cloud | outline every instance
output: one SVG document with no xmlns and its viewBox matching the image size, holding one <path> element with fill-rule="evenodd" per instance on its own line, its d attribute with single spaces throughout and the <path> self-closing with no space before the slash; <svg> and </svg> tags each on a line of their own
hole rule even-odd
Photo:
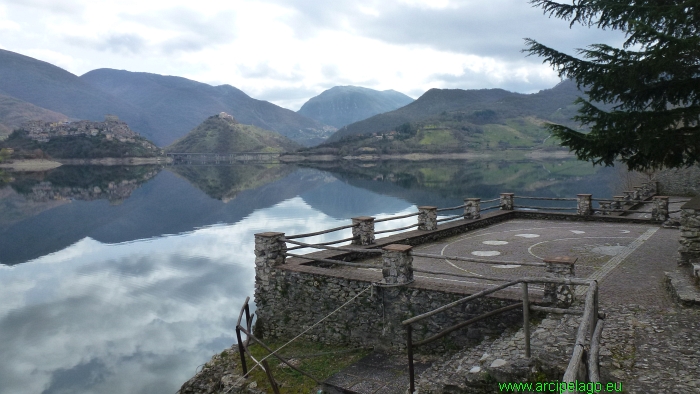
<svg viewBox="0 0 700 394">
<path fill-rule="evenodd" d="M 72 15 L 80 14 L 85 10 L 85 6 L 81 1 L 71 0 L 5 0 L 6 3 L 34 9 L 42 11 L 49 11 L 53 13 Z"/>
<path fill-rule="evenodd" d="M 271 79 L 285 81 L 293 81 L 297 82 L 303 79 L 304 75 L 299 72 L 299 68 L 289 70 L 288 72 L 284 72 L 284 68 L 271 66 L 269 62 L 260 62 L 253 66 L 249 66 L 242 64 L 238 66 L 238 70 L 241 76 L 245 78 L 258 79 Z"/>
<path fill-rule="evenodd" d="M 584 46 L 591 43 L 591 29 L 578 26 L 573 29 L 564 21 L 544 17 L 540 10 L 521 0 L 497 0 L 486 2 L 462 1 L 445 1 L 437 7 L 431 7 L 422 2 L 380 2 L 368 0 L 338 4 L 329 2 L 321 4 L 309 0 L 281 1 L 269 0 L 286 6 L 292 11 L 287 20 L 297 36 L 302 39 L 322 34 L 328 30 L 340 30 L 397 45 L 423 45 L 437 50 L 507 59 L 523 58 L 520 51 L 524 46 L 523 37 L 536 37 L 549 41 L 553 46 L 568 49 Z M 602 42 L 621 42 L 623 34 L 595 31 L 595 38 Z M 588 29 L 587 34 L 580 33 Z M 373 12 L 362 11 L 369 9 Z"/>
<path fill-rule="evenodd" d="M 195 9 L 179 6 L 152 13 L 123 13 L 119 15 L 124 21 L 131 22 L 146 28 L 159 30 L 171 36 L 157 44 L 164 53 L 169 54 L 180 52 L 197 52 L 207 47 L 212 47 L 231 42 L 235 36 L 235 20 L 236 14 L 230 10 L 222 10 L 210 15 L 205 14 Z"/>
<path fill-rule="evenodd" d="M 509 62 L 493 62 L 475 67 L 471 66 L 463 67 L 460 73 L 434 73 L 427 77 L 428 81 L 434 82 L 438 85 L 447 88 L 471 88 L 475 87 L 486 88 L 500 88 L 515 92 L 532 93 L 542 89 L 535 87 L 540 86 L 552 87 L 561 80 L 545 65 L 533 65 L 521 60 Z"/>
<path fill-rule="evenodd" d="M 139 35 L 133 33 L 119 34 L 113 34 L 103 35 L 96 37 L 74 36 L 66 36 L 64 40 L 74 46 L 92 48 L 101 51 L 107 51 L 124 55 L 137 55 L 142 53 L 148 48 L 147 40 Z"/>
</svg>

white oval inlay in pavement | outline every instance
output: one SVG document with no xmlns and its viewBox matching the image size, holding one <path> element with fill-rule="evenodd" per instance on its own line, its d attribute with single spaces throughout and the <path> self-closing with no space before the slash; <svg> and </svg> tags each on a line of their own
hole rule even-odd
<svg viewBox="0 0 700 394">
<path fill-rule="evenodd" d="M 541 236 L 538 234 L 516 234 L 515 236 L 519 237 L 528 238 L 536 238 Z"/>
<path fill-rule="evenodd" d="M 585 232 L 586 231 L 574 230 L 569 230 L 573 233 L 578 234 L 584 234 Z"/>
<path fill-rule="evenodd" d="M 507 269 L 518 268 L 522 266 L 520 265 L 514 264 L 511 264 L 507 265 L 494 265 L 493 268 Z"/>
<path fill-rule="evenodd" d="M 496 256 L 501 254 L 500 252 L 496 251 L 474 251 L 470 253 L 477 256 Z"/>
<path fill-rule="evenodd" d="M 629 233 L 631 232 L 628 230 L 621 230 L 620 229 L 621 233 L 626 233 L 624 234 Z"/>
<path fill-rule="evenodd" d="M 481 243 L 488 245 L 505 245 L 509 243 L 506 241 L 500 241 L 496 240 L 492 241 L 490 240 L 486 240 L 488 241 L 484 241 Z"/>
</svg>

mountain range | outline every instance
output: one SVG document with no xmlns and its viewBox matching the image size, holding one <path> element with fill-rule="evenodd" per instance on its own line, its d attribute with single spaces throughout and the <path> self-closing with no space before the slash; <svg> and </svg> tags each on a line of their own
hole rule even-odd
<svg viewBox="0 0 700 394">
<path fill-rule="evenodd" d="M 389 112 L 376 115 L 340 128 L 327 142 L 334 142 L 349 136 L 391 131 L 402 124 L 420 121 L 441 116 L 458 114 L 473 124 L 494 124 L 503 123 L 505 119 L 511 119 L 521 117 L 534 117 L 541 120 L 573 125 L 569 119 L 576 113 L 576 107 L 572 103 L 578 96 L 583 95 L 574 82 L 568 80 L 560 83 L 553 88 L 530 94 L 515 93 L 500 89 L 463 90 L 459 89 L 430 89 L 416 100 L 408 105 Z"/>
<path fill-rule="evenodd" d="M 179 77 L 106 69 L 93 70 L 79 77 L 54 65 L 6 50 L 0 50 L 0 95 L 8 96 L 63 115 L 71 119 L 102 120 L 106 114 L 113 114 L 128 123 L 131 128 L 160 146 L 164 146 L 183 136 L 213 113 L 226 112 L 231 114 L 241 122 L 277 132 L 303 145 L 316 145 L 324 140 L 336 129 L 266 101 L 254 99 L 235 87 L 228 85 L 213 86 Z M 10 127 L 0 118 L 6 129 Z M 44 118 L 28 120 L 52 120 Z"/>
<path fill-rule="evenodd" d="M 513 93 L 502 89 L 463 90 L 459 89 L 431 89 L 415 100 L 393 90 L 381 91 L 351 86 L 336 86 L 312 98 L 297 112 L 252 97 L 230 85 L 214 86 L 180 77 L 110 69 L 93 70 L 79 77 L 54 65 L 9 51 L 0 50 L 0 138 L 25 120 L 102 120 L 107 113 L 116 115 L 142 136 L 163 147 L 179 139 L 213 114 L 224 112 L 231 114 L 241 123 L 276 132 L 306 147 L 320 144 L 336 146 L 349 138 L 354 138 L 355 149 L 380 144 L 376 148 L 391 152 L 422 151 L 439 152 L 447 148 L 451 151 L 470 149 L 521 147 L 530 148 L 545 141 L 553 142 L 544 124 L 553 122 L 579 127 L 569 119 L 576 114 L 575 98 L 584 94 L 570 81 L 565 81 L 552 88 L 532 94 Z M 379 144 L 385 134 L 399 133 L 396 140 L 409 141 L 400 145 L 391 134 Z M 366 141 L 360 139 L 373 135 L 378 140 Z"/>
<path fill-rule="evenodd" d="M 362 87 L 350 86 L 335 86 L 308 100 L 297 112 L 298 113 L 326 124 L 339 128 L 375 115 L 391 111 L 404 106 L 414 101 L 411 97 L 399 92 L 392 90 L 379 91 Z"/>
<path fill-rule="evenodd" d="M 315 145 L 321 142 L 331 135 L 336 129 L 266 101 L 253 99 L 242 91 L 230 85 L 213 86 L 179 77 L 109 69 L 97 69 L 82 75 L 80 79 L 90 84 L 101 91 L 141 108 L 150 124 L 149 137 L 159 145 L 167 145 L 188 132 L 214 113 L 225 112 L 231 114 L 240 122 L 276 132 L 306 146 Z"/>
</svg>

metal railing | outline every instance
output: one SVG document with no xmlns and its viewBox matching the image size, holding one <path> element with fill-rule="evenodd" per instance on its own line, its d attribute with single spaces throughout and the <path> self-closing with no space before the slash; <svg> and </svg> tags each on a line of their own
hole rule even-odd
<svg viewBox="0 0 700 394">
<path fill-rule="evenodd" d="M 250 297 L 246 297 L 243 307 L 242 306 L 236 326 L 236 334 L 243 376 L 247 378 L 251 370 L 259 365 L 262 368 L 266 375 L 273 391 L 276 394 L 280 394 L 279 387 L 273 376 L 272 371 L 266 359 L 271 356 L 276 358 L 283 363 L 297 372 L 313 380 L 319 385 L 323 382 L 297 367 L 284 358 L 277 354 L 278 350 L 274 351 L 252 334 L 252 321 L 249 309 L 249 303 Z M 251 339 L 270 353 L 270 354 L 260 361 L 257 361 L 248 348 Z M 248 370 L 245 356 L 246 354 L 256 363 L 254 367 Z M 246 318 L 245 327 L 241 325 L 242 319 L 244 313 Z M 244 342 L 242 339 L 241 332 L 247 336 Z"/>
<path fill-rule="evenodd" d="M 431 343 L 455 331 L 490 317 L 520 308 L 523 312 L 523 327 L 525 346 L 525 355 L 528 359 L 531 355 L 530 340 L 530 311 L 541 311 L 551 313 L 574 314 L 583 316 L 578 331 L 575 346 L 567 369 L 563 379 L 564 382 L 573 382 L 577 379 L 586 379 L 590 381 L 599 381 L 598 354 L 603 319 L 599 319 L 598 306 L 598 289 L 597 282 L 579 279 L 549 278 L 539 278 L 527 277 L 508 282 L 447 304 L 433 310 L 403 321 L 407 334 L 407 352 L 409 368 L 410 393 L 415 393 L 415 375 L 413 353 L 415 347 Z M 447 328 L 429 337 L 413 343 L 412 325 L 435 315 L 473 300 L 479 299 L 491 294 L 520 284 L 522 289 L 522 301 L 490 311 Z M 576 310 L 538 306 L 530 304 L 528 283 L 549 283 L 565 285 L 585 285 L 589 287 L 586 295 L 586 299 L 583 310 Z M 584 371 L 585 376 L 581 376 L 582 366 L 585 366 Z"/>
</svg>

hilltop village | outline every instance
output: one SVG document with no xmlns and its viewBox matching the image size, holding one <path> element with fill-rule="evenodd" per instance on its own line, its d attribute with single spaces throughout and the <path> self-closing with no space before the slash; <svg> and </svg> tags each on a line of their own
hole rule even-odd
<svg viewBox="0 0 700 394">
<path fill-rule="evenodd" d="M 65 121 L 60 122 L 29 121 L 22 124 L 21 128 L 28 132 L 27 137 L 38 142 L 47 142 L 53 138 L 65 136 L 75 136 L 80 135 L 93 136 L 104 135 L 107 140 L 117 140 L 121 142 L 135 142 L 138 134 L 131 130 L 127 124 L 114 115 L 105 115 L 105 122 L 98 122 L 83 120 L 72 122 Z"/>
</svg>

